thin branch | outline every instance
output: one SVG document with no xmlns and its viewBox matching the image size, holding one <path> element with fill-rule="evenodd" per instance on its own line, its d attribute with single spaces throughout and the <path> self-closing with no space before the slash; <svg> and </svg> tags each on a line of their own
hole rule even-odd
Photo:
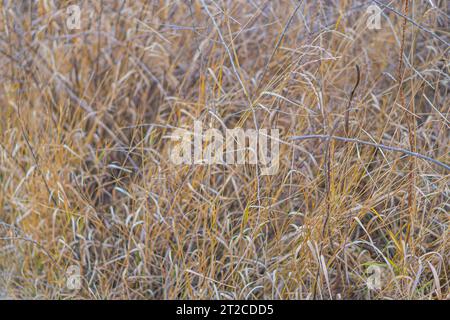
<svg viewBox="0 0 450 320">
<path fill-rule="evenodd" d="M 356 69 L 357 79 L 348 101 L 347 109 L 345 113 L 345 132 L 347 136 L 350 134 L 349 131 L 349 121 L 350 109 L 354 94 L 360 82 L 360 69 L 358 65 L 356 63 L 355 67 Z"/>
<path fill-rule="evenodd" d="M 444 168 L 448 171 L 450 171 L 450 166 L 442 162 L 419 153 L 410 151 L 402 148 L 384 145 L 361 140 L 354 138 L 347 138 L 338 136 L 322 135 L 306 135 L 302 136 L 294 136 L 290 137 L 290 140 L 298 140 L 317 139 L 326 140 L 331 139 L 346 142 L 357 143 L 375 147 L 395 152 L 399 152 L 402 153 L 431 162 L 439 166 Z"/>
</svg>

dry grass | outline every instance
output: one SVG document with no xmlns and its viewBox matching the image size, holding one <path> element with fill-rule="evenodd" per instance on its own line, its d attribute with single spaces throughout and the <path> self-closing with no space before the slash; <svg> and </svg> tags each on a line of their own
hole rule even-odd
<svg viewBox="0 0 450 320">
<path fill-rule="evenodd" d="M 290 299 L 449 299 L 449 168 L 449 65 L 448 1 L 440 0 L 401 0 L 388 3 L 396 12 L 385 9 L 380 30 L 368 30 L 366 8 L 373 2 L 352 0 L 332 1 L 197 0 L 175 1 L 16 1 L 0 1 L 0 107 L 0 293 L 12 298 L 31 298 Z M 176 127 L 191 126 L 195 118 L 214 128 L 280 128 L 282 141 L 280 169 L 276 175 L 261 177 L 254 165 L 174 166 L 167 158 L 169 143 L 165 137 Z M 67 4 L 82 4 L 82 30 L 68 30 L 65 21 Z M 66 289 L 66 269 L 73 264 L 81 266 L 82 288 L 78 292 Z M 370 264 L 383 268 L 381 290 L 368 290 L 366 283 Z M 436 161 L 359 143 L 354 139 L 420 154 Z M 292 136 L 319 135 L 318 139 L 292 139 Z M 327 139 L 330 134 L 341 139 Z"/>
</svg>

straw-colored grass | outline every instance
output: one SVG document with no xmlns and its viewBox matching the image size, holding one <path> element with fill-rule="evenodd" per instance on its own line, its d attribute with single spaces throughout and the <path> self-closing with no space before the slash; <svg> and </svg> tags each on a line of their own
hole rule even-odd
<svg viewBox="0 0 450 320">
<path fill-rule="evenodd" d="M 448 1 L 442 0 L 408 0 L 385 2 L 391 9 L 384 8 L 380 30 L 367 29 L 367 7 L 375 2 L 351 0 L 292 1 L 238 0 L 135 1 L 113 0 L 90 1 L 1 1 L 0 8 L 0 298 L 177 299 L 449 299 L 449 49 Z M 262 176 L 254 165 L 176 165 L 168 160 L 169 142 L 167 138 L 175 127 L 192 127 L 194 120 L 202 120 L 204 127 L 280 128 L 280 167 L 276 175 Z M 81 30 L 68 30 L 66 7 L 70 4 L 81 5 Z M 81 290 L 67 288 L 68 267 L 80 266 Z M 381 268 L 381 287 L 371 291 L 367 284 L 372 264 Z"/>
</svg>

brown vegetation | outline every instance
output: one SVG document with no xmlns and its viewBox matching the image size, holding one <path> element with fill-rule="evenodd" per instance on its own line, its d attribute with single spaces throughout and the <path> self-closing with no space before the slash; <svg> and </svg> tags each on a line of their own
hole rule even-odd
<svg viewBox="0 0 450 320">
<path fill-rule="evenodd" d="M 449 299 L 449 179 L 449 62 L 448 3 L 443 0 L 406 0 L 390 2 L 393 10 L 384 8 L 380 30 L 368 30 L 366 9 L 373 1 L 293 1 L 238 0 L 135 1 L 115 0 L 89 1 L 2 1 L 0 5 L 0 291 L 12 298 L 211 299 L 363 299 Z M 263 177 L 253 165 L 175 165 L 168 161 L 168 137 L 175 127 L 190 127 L 195 119 L 215 128 L 280 128 L 282 142 L 279 172 Z M 66 7 L 70 4 L 81 4 L 81 30 L 68 30 Z M 368 267 L 377 264 L 382 272 L 382 287 L 376 291 L 367 289 Z M 73 265 L 81 267 L 81 290 L 68 290 L 66 269 Z"/>
</svg>

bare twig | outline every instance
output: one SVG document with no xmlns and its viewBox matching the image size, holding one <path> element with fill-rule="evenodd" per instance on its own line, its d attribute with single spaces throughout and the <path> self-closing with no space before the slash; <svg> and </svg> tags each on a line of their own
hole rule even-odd
<svg viewBox="0 0 450 320">
<path fill-rule="evenodd" d="M 346 142 L 357 143 L 375 147 L 395 152 L 399 152 L 411 156 L 425 160 L 433 163 L 449 171 L 450 171 L 450 167 L 449 165 L 432 158 L 419 153 L 410 151 L 402 148 L 384 145 L 361 140 L 354 138 L 347 138 L 338 136 L 320 135 L 305 135 L 301 136 L 293 136 L 289 138 L 292 140 L 298 140 L 319 139 L 324 140 L 331 139 Z"/>
<path fill-rule="evenodd" d="M 360 69 L 358 65 L 357 64 L 355 65 L 356 69 L 357 79 L 354 87 L 350 95 L 350 98 L 349 98 L 347 107 L 345 115 L 345 132 L 348 137 L 350 135 L 349 128 L 349 117 L 351 104 L 354 96 L 354 94 L 360 82 Z"/>
</svg>

